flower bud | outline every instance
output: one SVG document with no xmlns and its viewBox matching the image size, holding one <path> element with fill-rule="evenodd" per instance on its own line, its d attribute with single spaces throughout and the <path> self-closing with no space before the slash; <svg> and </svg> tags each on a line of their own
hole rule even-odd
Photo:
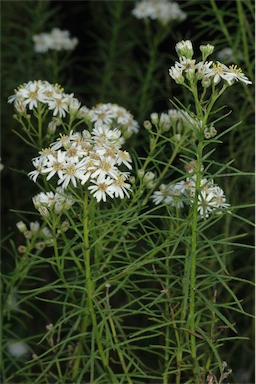
<svg viewBox="0 0 256 384">
<path fill-rule="evenodd" d="M 177 84 L 183 84 L 185 80 L 183 74 L 182 76 L 182 72 L 176 68 L 175 67 L 171 67 L 169 70 L 169 75 L 174 79 Z"/>
<path fill-rule="evenodd" d="M 144 128 L 149 131 L 152 129 L 152 125 L 150 121 L 149 120 L 145 120 L 143 124 Z"/>
<path fill-rule="evenodd" d="M 172 138 L 174 141 L 179 142 L 181 139 L 181 134 L 175 134 Z"/>
<path fill-rule="evenodd" d="M 156 112 L 152 113 L 151 113 L 150 117 L 153 124 L 156 125 L 157 125 L 159 120 L 158 113 L 154 113 Z"/>
<path fill-rule="evenodd" d="M 27 251 L 27 247 L 23 245 L 20 245 L 18 248 L 18 252 L 21 253 L 25 253 Z"/>
<path fill-rule="evenodd" d="M 32 238 L 32 232 L 28 230 L 25 230 L 27 231 L 23 231 L 25 232 L 23 233 L 25 237 L 25 238 L 30 239 Z"/>
<path fill-rule="evenodd" d="M 18 229 L 21 233 L 23 233 L 27 230 L 27 226 L 26 225 L 23 221 L 20 221 L 16 223 L 16 225 Z"/>
<path fill-rule="evenodd" d="M 69 229 L 70 225 L 69 221 L 68 220 L 64 220 L 61 224 L 61 228 L 63 232 L 65 232 Z"/>
<path fill-rule="evenodd" d="M 156 183 L 157 182 L 151 181 L 147 184 L 146 188 L 148 189 L 152 189 L 155 188 L 156 184 Z"/>
<path fill-rule="evenodd" d="M 142 169 L 138 169 L 138 172 L 137 172 L 139 179 L 142 179 L 145 174 L 145 171 Z"/>
<path fill-rule="evenodd" d="M 205 45 L 201 45 L 200 47 L 200 51 L 201 49 L 203 61 L 205 61 L 208 56 L 212 54 L 214 50 L 214 46 L 209 44 Z"/>
<path fill-rule="evenodd" d="M 216 136 L 218 132 L 217 131 L 215 128 L 215 127 L 212 126 L 210 129 L 210 131 L 211 137 L 212 137 Z"/>
<path fill-rule="evenodd" d="M 69 106 L 70 114 L 76 114 L 79 109 L 81 105 L 80 101 L 79 100 L 75 98 L 71 98 L 70 101 Z"/>
<path fill-rule="evenodd" d="M 193 48 L 192 44 L 190 40 L 185 40 L 187 41 L 181 40 L 183 41 L 178 42 L 175 47 L 177 53 L 179 57 L 184 57 L 190 59 L 193 57 Z"/>
<path fill-rule="evenodd" d="M 45 243 L 41 241 L 42 242 L 38 242 L 35 244 L 35 248 L 39 250 L 43 250 L 45 247 Z"/>
<path fill-rule="evenodd" d="M 144 176 L 144 181 L 147 183 L 151 181 L 155 178 L 155 174 L 153 172 L 149 171 L 150 172 L 146 172 Z"/>
<path fill-rule="evenodd" d="M 47 208 L 43 206 L 39 207 L 38 206 L 38 210 L 42 217 L 43 216 L 48 216 L 49 214 L 49 212 Z"/>
<path fill-rule="evenodd" d="M 204 76 L 201 82 L 202 86 L 205 88 L 207 88 L 211 85 L 212 81 L 210 77 Z"/>
<path fill-rule="evenodd" d="M 193 81 L 195 77 L 195 68 L 189 68 L 186 72 L 186 77 L 189 81 Z"/>
</svg>

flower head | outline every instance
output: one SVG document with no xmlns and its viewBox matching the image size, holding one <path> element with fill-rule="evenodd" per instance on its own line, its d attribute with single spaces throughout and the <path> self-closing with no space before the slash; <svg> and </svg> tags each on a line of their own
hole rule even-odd
<svg viewBox="0 0 256 384">
<path fill-rule="evenodd" d="M 159 190 L 154 192 L 152 196 L 153 202 L 157 205 L 161 203 L 168 205 L 175 206 L 178 208 L 183 208 L 185 204 L 191 206 L 194 204 L 196 192 L 196 179 L 195 174 L 191 173 L 191 175 L 184 180 L 174 183 L 160 185 Z M 198 208 L 197 206 L 198 213 L 201 218 L 207 218 L 215 212 L 219 213 L 223 209 L 230 207 L 226 200 L 224 192 L 219 186 L 214 183 L 212 179 L 202 178 L 200 185 L 200 190 L 198 193 Z"/>
<path fill-rule="evenodd" d="M 116 129 L 120 130 L 124 138 L 129 138 L 133 134 L 138 132 L 139 128 L 138 122 L 134 120 L 133 115 L 128 111 L 124 108 L 116 104 L 108 103 L 104 104 L 100 103 L 92 108 L 90 112 L 89 118 L 91 122 L 96 123 L 104 124 L 113 129 L 118 128 Z"/>
<path fill-rule="evenodd" d="M 50 33 L 43 33 L 36 35 L 33 36 L 32 39 L 35 44 L 34 47 L 35 52 L 42 53 L 46 52 L 49 50 L 55 50 L 59 51 L 64 50 L 73 50 L 76 46 L 78 42 L 78 38 L 71 38 L 70 36 L 70 32 L 65 30 L 63 31 L 58 28 L 54 28 Z"/>
<path fill-rule="evenodd" d="M 61 135 L 58 140 L 45 149 L 40 152 L 41 155 L 31 161 L 36 168 L 36 170 L 29 173 L 30 178 L 36 181 L 39 175 L 47 175 L 46 179 L 57 178 L 57 185 L 61 185 L 64 191 L 71 183 L 75 189 L 80 185 L 86 185 L 93 195 L 99 201 L 106 201 L 106 196 L 123 198 L 129 195 L 127 191 L 131 188 L 127 181 L 128 174 L 120 169 L 124 167 L 132 170 L 131 158 L 128 152 L 120 149 L 119 139 L 122 133 L 117 129 L 110 129 L 107 125 L 96 123 L 91 133 L 85 130 L 79 133 L 74 133 L 71 131 L 69 135 Z M 49 204 L 46 204 L 48 198 L 57 198 L 51 195 L 44 196 L 46 200 L 43 200 L 43 194 L 35 199 L 35 203 L 39 203 L 40 213 L 45 215 L 49 214 Z M 109 188 L 110 184 L 113 187 Z"/>
<path fill-rule="evenodd" d="M 136 3 L 135 7 L 132 11 L 132 14 L 138 19 L 145 19 L 158 20 L 161 24 L 165 26 L 171 22 L 181 22 L 185 20 L 187 16 L 179 7 L 178 3 L 167 0 L 143 0 Z"/>
</svg>

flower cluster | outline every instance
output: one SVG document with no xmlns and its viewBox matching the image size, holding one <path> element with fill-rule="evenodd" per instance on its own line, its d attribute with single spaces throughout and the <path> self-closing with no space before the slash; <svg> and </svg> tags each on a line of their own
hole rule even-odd
<svg viewBox="0 0 256 384">
<path fill-rule="evenodd" d="M 178 110 L 179 109 L 170 109 L 165 113 L 152 113 L 150 116 L 152 124 L 159 127 L 163 131 L 168 131 L 172 128 L 174 134 L 177 140 L 179 140 L 182 132 L 186 129 L 190 129 L 192 131 L 200 127 L 201 123 L 193 114 L 186 111 L 182 109 Z"/>
<path fill-rule="evenodd" d="M 40 250 L 45 248 L 47 246 L 52 246 L 53 242 L 53 236 L 49 228 L 45 226 L 41 227 L 38 221 L 29 223 L 29 229 L 27 226 L 23 221 L 19 221 L 16 225 L 19 230 L 24 236 L 27 240 L 31 240 L 35 241 L 35 248 Z M 18 247 L 18 249 L 20 253 L 22 253 L 26 252 L 26 246 L 22 245 Z"/>
<path fill-rule="evenodd" d="M 190 139 L 196 138 L 195 131 L 201 131 L 202 125 L 202 120 L 199 120 L 192 112 L 188 112 L 182 109 L 171 109 L 164 113 L 152 113 L 150 116 L 151 122 L 147 121 L 143 123 L 151 129 L 152 124 L 159 128 L 163 132 L 168 132 L 171 128 L 172 132 L 172 139 L 176 141 L 180 141 L 182 136 L 186 131 L 190 131 Z M 217 131 L 213 125 L 205 126 L 204 132 L 205 139 L 209 139 L 217 135 Z"/>
<path fill-rule="evenodd" d="M 179 57 L 179 61 L 176 61 L 174 66 L 169 69 L 170 76 L 175 80 L 177 84 L 184 84 L 186 80 L 193 82 L 200 80 L 203 87 L 207 88 L 212 84 L 217 84 L 222 80 L 229 85 L 231 85 L 238 81 L 244 82 L 246 84 L 251 84 L 251 82 L 243 73 L 241 69 L 234 65 L 227 66 L 217 61 L 215 64 L 213 61 L 206 61 L 206 58 L 214 51 L 214 47 L 210 44 L 199 46 L 202 53 L 203 60 L 197 63 L 195 59 L 193 59 L 193 47 L 190 40 L 185 41 L 182 41 L 176 44 L 176 50 Z"/>
<path fill-rule="evenodd" d="M 64 190 L 60 187 L 58 187 L 55 193 L 53 192 L 42 192 L 32 198 L 35 208 L 39 211 L 42 216 L 46 216 L 48 215 L 51 210 L 55 213 L 59 214 L 66 210 L 68 210 L 74 203 L 74 201 L 71 195 L 67 195 Z"/>
<path fill-rule="evenodd" d="M 132 14 L 138 19 L 147 19 L 158 20 L 161 24 L 165 26 L 171 22 L 181 22 L 185 20 L 187 16 L 179 7 L 178 3 L 167 0 L 142 0 L 136 4 L 134 9 L 132 10 Z"/>
<path fill-rule="evenodd" d="M 8 103 L 13 103 L 18 114 L 26 116 L 29 111 L 33 111 L 37 116 L 37 111 L 45 112 L 47 113 L 46 109 L 52 112 L 52 118 L 48 125 L 48 133 L 54 133 L 57 126 L 62 124 L 62 119 L 69 115 L 73 118 L 80 119 L 84 121 L 91 126 L 98 122 L 106 124 L 112 129 L 118 128 L 122 133 L 124 139 L 129 137 L 133 134 L 138 132 L 139 128 L 138 122 L 134 120 L 133 115 L 124 108 L 116 104 L 109 103 L 103 104 L 99 104 L 90 109 L 85 106 L 82 106 L 80 101 L 74 97 L 73 93 L 69 94 L 65 93 L 63 88 L 57 84 L 52 84 L 47 81 L 35 80 L 20 85 L 15 91 L 15 93 L 8 98 Z"/>
<path fill-rule="evenodd" d="M 51 84 L 48 81 L 37 80 L 33 81 L 30 81 L 21 85 L 15 90 L 15 94 L 11 95 L 8 99 L 8 103 L 13 103 L 14 101 L 14 106 L 17 112 L 21 114 L 27 114 L 27 108 L 30 110 L 36 109 L 42 106 L 42 105 L 46 105 L 48 109 L 53 111 L 53 116 L 57 116 L 61 118 L 66 116 L 66 114 L 71 112 L 74 108 L 78 109 L 80 107 L 80 103 L 77 99 L 73 97 L 73 94 L 68 94 L 64 93 L 64 89 L 60 85 L 56 84 L 55 85 Z"/>
<path fill-rule="evenodd" d="M 134 120 L 133 115 L 123 107 L 116 104 L 108 103 L 100 103 L 93 107 L 90 111 L 89 120 L 94 123 L 99 122 L 109 125 L 113 129 L 117 128 L 121 131 L 124 138 L 129 138 L 133 133 L 137 133 L 139 129 L 138 122 Z"/>
<path fill-rule="evenodd" d="M 34 50 L 37 52 L 42 53 L 46 52 L 50 50 L 54 50 L 58 51 L 65 50 L 73 50 L 76 46 L 78 43 L 78 39 L 74 37 L 75 38 L 71 38 L 70 35 L 69 31 L 65 30 L 64 31 L 57 28 L 55 28 L 49 33 L 43 33 L 36 35 L 33 36 L 32 39 L 35 45 L 34 46 Z"/>
<path fill-rule="evenodd" d="M 84 185 L 85 183 L 89 184 L 88 189 L 98 201 L 106 201 L 107 194 L 112 198 L 117 197 L 124 198 L 125 196 L 129 197 L 130 184 L 126 182 L 130 173 L 121 171 L 119 167 L 123 165 L 132 170 L 131 162 L 131 158 L 128 152 L 121 150 L 121 146 L 120 142 L 121 136 L 121 131 L 117 129 L 112 129 L 102 123 L 96 122 L 91 133 L 86 130 L 74 133 L 72 130 L 69 135 L 61 135 L 57 141 L 51 144 L 49 148 L 44 149 L 39 153 L 40 155 L 32 160 L 35 170 L 29 173 L 29 177 L 35 182 L 39 174 L 47 174 L 46 180 L 50 180 L 54 176 L 58 177 L 57 184 L 62 186 L 63 190 L 70 184 L 77 188 L 77 183 Z"/>
<path fill-rule="evenodd" d="M 161 184 L 159 190 L 154 192 L 152 196 L 153 202 L 157 205 L 161 203 L 168 205 L 174 206 L 178 208 L 183 208 L 186 203 L 191 206 L 194 202 L 196 188 L 196 179 L 195 175 L 194 175 L 176 183 L 165 184 Z M 216 185 L 212 179 L 202 178 L 200 186 L 200 191 L 198 195 L 198 212 L 201 218 L 207 218 L 212 213 L 221 209 L 229 207 L 229 205 L 226 201 L 225 195 L 223 190 L 217 185 Z"/>
</svg>

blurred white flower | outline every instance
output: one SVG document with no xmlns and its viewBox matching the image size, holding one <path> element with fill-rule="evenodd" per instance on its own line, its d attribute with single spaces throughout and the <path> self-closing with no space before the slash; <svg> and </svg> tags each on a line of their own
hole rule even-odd
<svg viewBox="0 0 256 384">
<path fill-rule="evenodd" d="M 179 7 L 178 3 L 167 0 L 143 0 L 136 3 L 135 7 L 132 11 L 132 14 L 138 19 L 142 19 L 149 18 L 153 20 L 158 20 L 161 24 L 165 26 L 171 22 L 181 22 L 185 20 L 187 16 Z"/>
<path fill-rule="evenodd" d="M 70 32 L 66 30 L 63 31 L 58 28 L 54 28 L 50 33 L 43 33 L 36 35 L 33 36 L 32 39 L 34 43 L 34 48 L 35 52 L 42 53 L 46 52 L 49 50 L 55 50 L 59 51 L 64 50 L 73 50 L 76 46 L 78 43 L 78 39 L 76 38 L 71 38 L 70 36 Z"/>
<path fill-rule="evenodd" d="M 10 342 L 7 346 L 7 352 L 12 356 L 16 358 L 26 357 L 27 354 L 28 356 L 29 351 L 28 347 L 25 343 L 21 341 L 16 341 L 18 342 L 12 341 L 14 342 Z"/>
</svg>

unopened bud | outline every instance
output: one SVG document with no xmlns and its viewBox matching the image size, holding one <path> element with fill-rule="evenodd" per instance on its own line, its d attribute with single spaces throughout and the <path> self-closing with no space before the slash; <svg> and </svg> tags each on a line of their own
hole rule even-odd
<svg viewBox="0 0 256 384">
<path fill-rule="evenodd" d="M 152 125 L 150 121 L 149 120 L 145 120 L 143 124 L 144 128 L 149 131 L 152 129 Z"/>
<path fill-rule="evenodd" d="M 190 59 L 193 57 L 193 48 L 192 44 L 190 40 L 185 40 L 187 41 L 181 40 L 183 41 L 178 42 L 175 47 L 177 53 L 179 57 L 184 57 Z"/>
<path fill-rule="evenodd" d="M 146 172 L 144 176 L 144 180 L 146 183 L 151 181 L 155 178 L 155 174 L 153 172 L 149 171 L 150 172 Z"/>
<path fill-rule="evenodd" d="M 202 79 L 201 83 L 204 88 L 207 88 L 211 85 L 212 81 L 210 77 L 204 76 Z"/>
<path fill-rule="evenodd" d="M 27 249 L 27 247 L 23 245 L 20 245 L 18 248 L 18 252 L 21 253 L 26 253 Z"/>
<path fill-rule="evenodd" d="M 16 225 L 18 229 L 21 233 L 23 233 L 27 230 L 27 226 L 26 225 L 23 221 L 20 221 L 16 223 Z"/>
</svg>

